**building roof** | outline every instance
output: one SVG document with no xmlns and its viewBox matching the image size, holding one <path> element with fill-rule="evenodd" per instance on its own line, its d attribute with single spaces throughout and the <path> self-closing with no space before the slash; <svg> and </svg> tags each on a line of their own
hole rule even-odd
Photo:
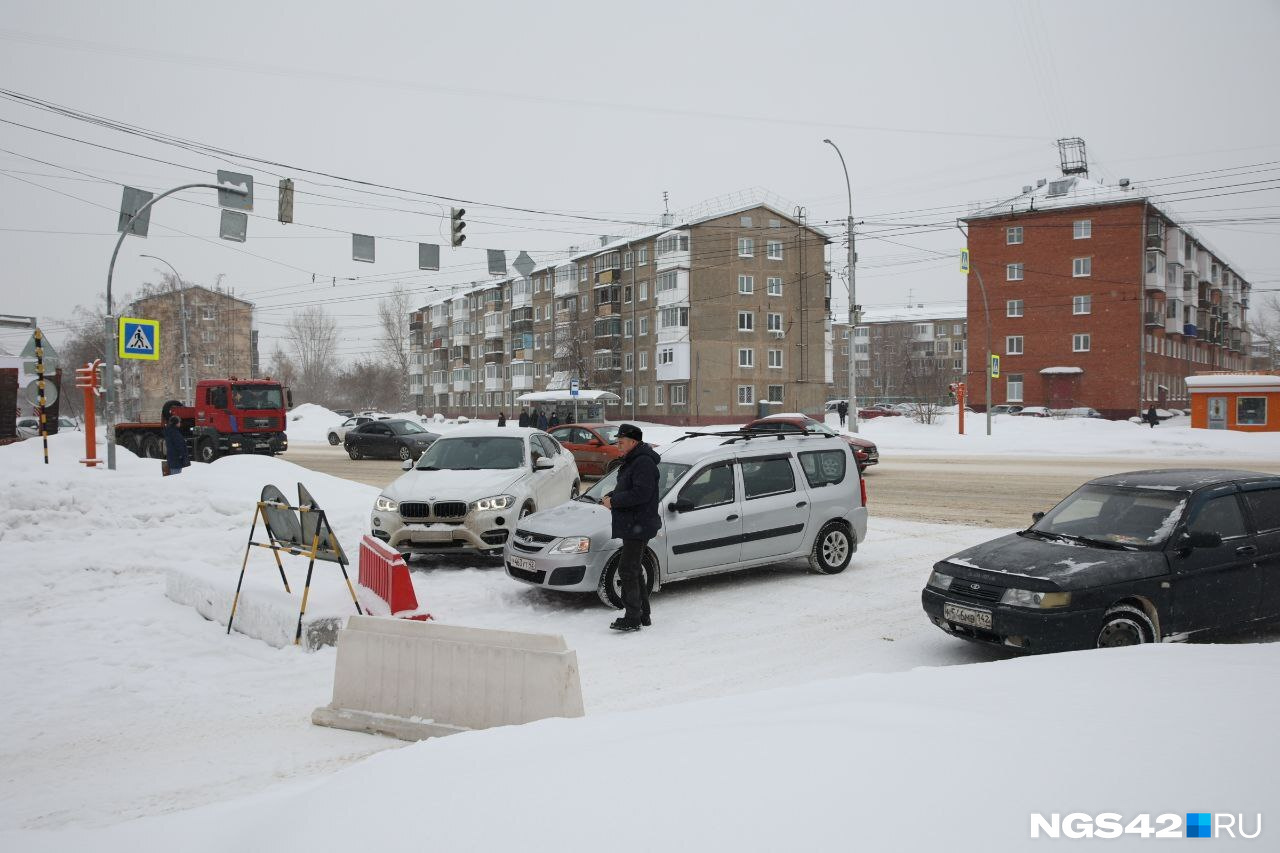
<svg viewBox="0 0 1280 853">
<path fill-rule="evenodd" d="M 1071 175 L 1049 181 L 1011 198 L 978 210 L 964 217 L 963 221 L 1069 208 L 1139 202 L 1147 198 L 1146 194 L 1133 187 L 1110 186 L 1082 175 Z"/>
<path fill-rule="evenodd" d="M 1238 390 L 1280 392 L 1280 375 L 1270 374 L 1246 373 L 1236 374 L 1220 373 L 1187 376 L 1185 382 L 1189 391 L 1203 392 L 1233 391 Z"/>
<path fill-rule="evenodd" d="M 251 306 L 255 303 L 234 296 L 223 290 L 216 290 L 197 285 L 187 285 L 179 289 L 165 289 L 137 297 L 133 300 L 133 304 L 138 304 L 157 299 L 170 299 L 180 292 L 187 293 L 197 290 L 225 299 Z"/>
<path fill-rule="evenodd" d="M 964 320 L 968 316 L 965 304 L 947 303 L 926 303 L 913 306 L 871 308 L 862 310 L 860 325 L 880 323 L 903 322 L 923 322 L 933 320 Z M 848 324 L 836 322 L 832 325 L 844 326 Z"/>
</svg>

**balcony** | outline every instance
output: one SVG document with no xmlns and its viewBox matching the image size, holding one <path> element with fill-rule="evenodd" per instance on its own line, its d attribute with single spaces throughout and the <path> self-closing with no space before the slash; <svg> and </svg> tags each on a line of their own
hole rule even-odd
<svg viewBox="0 0 1280 853">
<path fill-rule="evenodd" d="M 1184 326 L 1178 316 L 1166 317 L 1165 322 L 1165 330 L 1167 335 L 1183 335 Z"/>
<path fill-rule="evenodd" d="M 516 391 L 526 391 L 533 390 L 533 363 L 526 361 L 516 361 L 511 364 L 511 390 Z"/>
<path fill-rule="evenodd" d="M 434 394 L 447 394 L 450 389 L 450 383 L 446 382 L 436 382 L 432 384 L 432 390 Z"/>
<path fill-rule="evenodd" d="M 503 385 L 504 381 L 501 376 L 495 377 L 486 376 L 484 383 L 484 390 L 491 392 L 504 390 Z"/>
<path fill-rule="evenodd" d="M 471 379 L 454 379 L 451 384 L 452 390 L 456 392 L 465 392 L 470 390 L 471 386 Z"/>
<path fill-rule="evenodd" d="M 430 349 L 434 351 L 448 348 L 448 343 L 445 338 L 441 337 L 431 339 L 430 344 Z"/>
<path fill-rule="evenodd" d="M 410 376 L 421 375 L 425 373 L 425 367 L 422 363 L 412 362 L 409 365 L 408 372 Z"/>
<path fill-rule="evenodd" d="M 1147 327 L 1160 327 L 1164 326 L 1164 318 L 1162 312 L 1146 311 L 1144 314 L 1144 322 Z"/>
<path fill-rule="evenodd" d="M 1198 338 L 1198 328 L 1196 324 L 1192 323 L 1183 323 L 1183 336 L 1190 338 Z"/>
</svg>

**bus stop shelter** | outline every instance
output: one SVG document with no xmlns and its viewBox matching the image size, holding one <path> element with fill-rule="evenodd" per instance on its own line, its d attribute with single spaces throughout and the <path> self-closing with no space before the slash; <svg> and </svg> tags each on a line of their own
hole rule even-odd
<svg viewBox="0 0 1280 853">
<path fill-rule="evenodd" d="M 621 397 L 609 391 L 584 389 L 574 396 L 570 390 L 560 390 L 524 393 L 516 398 L 517 404 L 557 412 L 560 422 L 588 423 L 606 420 L 605 406 L 619 404 Z"/>
</svg>

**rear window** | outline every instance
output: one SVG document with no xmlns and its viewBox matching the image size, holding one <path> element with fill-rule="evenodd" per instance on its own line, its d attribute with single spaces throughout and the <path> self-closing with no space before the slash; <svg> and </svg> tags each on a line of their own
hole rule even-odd
<svg viewBox="0 0 1280 853">
<path fill-rule="evenodd" d="M 802 452 L 797 455 L 810 487 L 818 487 L 842 482 L 845 476 L 848 452 L 842 449 Z"/>
<path fill-rule="evenodd" d="M 1269 532 L 1280 529 L 1280 489 L 1266 489 L 1268 490 L 1253 491 L 1245 493 L 1245 499 L 1251 510 L 1258 532 Z"/>
<path fill-rule="evenodd" d="M 747 499 L 795 491 L 795 483 L 791 463 L 787 456 L 769 459 L 743 459 L 740 464 L 744 482 L 745 495 Z"/>
</svg>

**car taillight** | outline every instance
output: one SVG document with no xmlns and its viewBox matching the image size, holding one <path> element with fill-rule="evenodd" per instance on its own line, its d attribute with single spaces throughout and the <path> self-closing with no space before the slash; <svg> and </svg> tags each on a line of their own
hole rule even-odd
<svg viewBox="0 0 1280 853">
<path fill-rule="evenodd" d="M 866 479 L 860 476 L 860 482 L 861 502 L 863 507 L 867 507 L 867 490 L 865 480 Z"/>
</svg>

